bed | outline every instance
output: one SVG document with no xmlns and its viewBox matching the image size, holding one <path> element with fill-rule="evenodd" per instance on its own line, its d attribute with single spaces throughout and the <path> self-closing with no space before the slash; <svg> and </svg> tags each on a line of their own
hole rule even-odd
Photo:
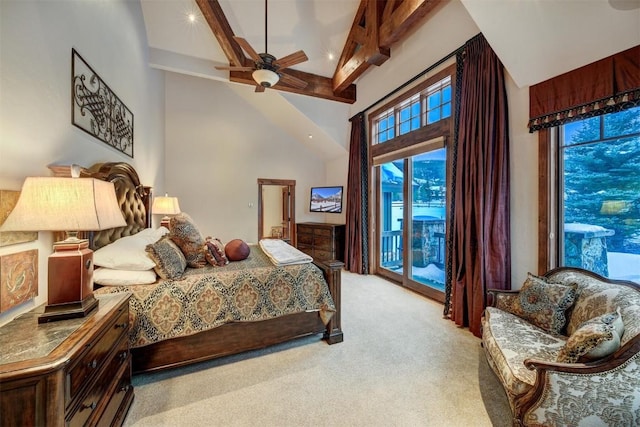
<svg viewBox="0 0 640 427">
<path fill-rule="evenodd" d="M 179 280 L 159 279 L 156 283 L 115 287 L 101 287 L 95 290 L 96 297 L 116 292 L 129 292 L 132 296 L 130 300 L 131 346 L 134 374 L 180 366 L 260 348 L 305 336 L 322 333 L 328 345 L 343 341 L 340 319 L 340 274 L 343 263 L 336 261 L 279 266 L 273 264 L 258 245 L 251 245 L 249 258 L 220 267 L 187 268 Z M 90 240 L 94 251 L 107 246 L 119 239 L 149 230 L 151 217 L 149 208 L 150 188 L 142 186 L 136 172 L 128 163 L 101 163 L 86 170 L 86 175 L 113 182 L 127 225 L 121 228 L 92 233 Z"/>
</svg>

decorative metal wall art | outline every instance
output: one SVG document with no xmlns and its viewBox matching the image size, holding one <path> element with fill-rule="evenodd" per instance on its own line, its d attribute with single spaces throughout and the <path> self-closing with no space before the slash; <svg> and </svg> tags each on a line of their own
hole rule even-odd
<svg viewBox="0 0 640 427">
<path fill-rule="evenodd" d="M 134 137 L 134 118 L 132 113 L 117 96 L 97 74 L 84 60 L 75 49 L 72 49 L 72 123 L 79 128 L 133 158 Z"/>
<path fill-rule="evenodd" d="M 10 308 L 36 297 L 38 294 L 38 250 L 35 249 L 12 254 L 0 256 L 0 312 L 4 312 Z"/>
</svg>

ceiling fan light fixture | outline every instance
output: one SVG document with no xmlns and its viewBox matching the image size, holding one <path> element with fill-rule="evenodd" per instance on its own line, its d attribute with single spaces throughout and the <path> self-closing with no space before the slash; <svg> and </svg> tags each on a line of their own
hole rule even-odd
<svg viewBox="0 0 640 427">
<path fill-rule="evenodd" d="M 271 70 L 267 69 L 258 69 L 252 72 L 252 76 L 255 81 L 260 85 L 267 88 L 271 87 L 277 84 L 279 80 L 279 75 L 275 72 Z"/>
</svg>

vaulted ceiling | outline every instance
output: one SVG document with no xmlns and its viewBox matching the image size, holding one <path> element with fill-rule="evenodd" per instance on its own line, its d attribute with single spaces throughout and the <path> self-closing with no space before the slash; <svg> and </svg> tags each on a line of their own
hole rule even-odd
<svg viewBox="0 0 640 427">
<path fill-rule="evenodd" d="M 310 95 L 309 101 L 317 103 L 312 108 L 297 98 L 293 109 L 300 112 L 300 117 L 291 119 L 290 102 L 295 99 L 269 96 L 269 102 L 258 102 L 265 94 L 247 95 L 246 99 L 269 116 L 278 101 L 290 110 L 289 119 L 275 123 L 297 138 L 313 133 L 323 135 L 312 142 L 325 158 L 335 157 L 336 150 L 345 150 L 343 137 L 328 134 L 324 125 L 309 112 L 324 111 L 347 116 L 348 112 L 340 107 L 328 108 L 324 100 L 338 100 L 340 105 L 348 106 L 357 96 L 356 88 L 360 77 L 384 68 L 387 76 L 391 68 L 403 65 L 394 63 L 394 50 L 402 47 L 404 37 L 410 37 L 416 27 L 429 24 L 448 3 L 460 3 L 491 45 L 517 86 L 526 87 L 640 44 L 640 0 L 317 0 L 268 0 L 268 51 L 278 58 L 302 49 L 310 60 L 291 67 L 288 72 L 311 83 L 302 91 L 280 84 L 275 87 L 281 91 L 266 90 L 273 95 L 285 91 Z M 149 65 L 157 68 L 230 83 L 239 88 L 238 83 L 254 84 L 249 72 L 216 71 L 215 67 L 247 61 L 246 53 L 233 42 L 233 35 L 242 37 L 260 53 L 265 45 L 265 0 L 141 0 L 149 47 Z M 290 128 L 306 121 L 307 130 Z M 440 41 L 424 40 L 425 47 Z M 227 28 L 218 28 L 226 20 Z"/>
<path fill-rule="evenodd" d="M 355 89 L 352 85 L 366 71 L 381 65 L 392 55 L 394 44 L 399 43 L 441 5 L 450 1 L 461 1 L 519 86 L 531 85 L 625 49 L 640 44 L 640 0 L 634 0 L 490 0 L 269 0 L 268 5 L 268 29 L 267 40 L 270 52 L 279 57 L 303 49 L 310 60 L 291 68 L 291 74 L 311 82 L 305 90 L 297 90 L 282 83 L 277 89 L 351 103 L 355 96 Z M 187 73 L 253 85 L 250 72 L 229 72 L 213 70 L 212 65 L 237 65 L 249 61 L 245 53 L 231 37 L 240 35 L 260 53 L 265 45 L 265 1 L 258 0 L 141 0 L 153 62 L 167 69 L 184 67 Z"/>
</svg>

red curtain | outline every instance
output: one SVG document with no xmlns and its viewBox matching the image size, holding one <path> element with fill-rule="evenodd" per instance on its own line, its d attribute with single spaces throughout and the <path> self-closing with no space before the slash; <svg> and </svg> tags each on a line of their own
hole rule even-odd
<svg viewBox="0 0 640 427">
<path fill-rule="evenodd" d="M 625 51 L 537 84 L 530 87 L 530 115 L 529 128 L 531 132 L 544 128 L 554 127 L 572 121 L 600 114 L 618 111 L 640 105 L 640 45 Z"/>
<path fill-rule="evenodd" d="M 364 113 L 360 113 L 350 119 L 352 124 L 349 154 L 349 160 L 348 179 L 346 195 L 345 259 L 345 268 L 349 271 L 361 274 L 369 274 L 368 253 L 368 167 L 367 144 Z"/>
<path fill-rule="evenodd" d="M 459 91 L 458 137 L 454 149 L 455 175 L 453 179 L 455 187 L 453 205 L 451 264 L 451 297 L 450 316 L 459 326 L 469 326 L 470 331 L 477 336 L 481 335 L 481 317 L 486 304 L 486 288 L 511 289 L 509 166 L 509 140 L 507 98 L 502 64 L 481 34 L 468 42 L 465 47 Z"/>
</svg>

